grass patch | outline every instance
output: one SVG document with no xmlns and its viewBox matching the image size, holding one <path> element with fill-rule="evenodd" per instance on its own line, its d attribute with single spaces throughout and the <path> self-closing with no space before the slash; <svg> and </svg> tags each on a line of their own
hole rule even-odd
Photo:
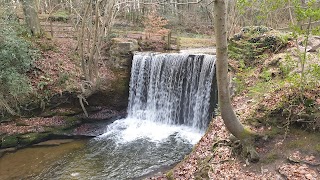
<svg viewBox="0 0 320 180">
<path fill-rule="evenodd" d="M 207 39 L 201 38 L 195 38 L 183 37 L 179 37 L 180 41 L 180 46 L 182 47 L 195 48 L 206 47 L 210 47 L 215 46 L 215 43 L 213 39 L 205 38 Z"/>
<path fill-rule="evenodd" d="M 292 134 L 295 136 L 294 139 L 286 141 L 286 147 L 290 149 L 301 149 L 307 151 L 313 151 L 320 152 L 320 141 L 319 136 L 320 138 L 320 133 L 318 132 L 308 132 L 304 130 L 295 128 L 291 128 L 290 130 L 290 134 Z"/>
<path fill-rule="evenodd" d="M 277 152 L 272 151 L 266 155 L 263 161 L 263 163 L 272 163 L 276 161 L 276 160 L 280 158 Z"/>
</svg>

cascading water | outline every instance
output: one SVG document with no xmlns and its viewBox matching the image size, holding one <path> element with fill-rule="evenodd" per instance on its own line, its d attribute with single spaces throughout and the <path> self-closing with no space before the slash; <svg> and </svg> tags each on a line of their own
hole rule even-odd
<svg viewBox="0 0 320 180">
<path fill-rule="evenodd" d="M 210 103 L 211 87 L 215 73 L 215 57 L 207 55 L 169 54 L 139 54 L 134 56 L 131 75 L 129 103 L 128 108 L 128 117 L 174 125 L 181 124 L 200 130 L 204 130 L 208 126 Z"/>
<path fill-rule="evenodd" d="M 149 53 L 135 55 L 132 64 L 128 111 L 128 118 L 117 120 L 106 127 L 105 133 L 89 141 L 87 148 L 71 155 L 51 168 L 41 174 L 37 179 L 68 179 L 72 178 L 81 179 L 137 179 L 154 172 L 160 169 L 168 167 L 183 159 L 184 155 L 190 152 L 194 144 L 199 141 L 210 120 L 210 115 L 216 102 L 215 98 L 216 94 L 215 85 L 215 57 L 210 55 L 166 54 L 158 54 Z"/>
</svg>

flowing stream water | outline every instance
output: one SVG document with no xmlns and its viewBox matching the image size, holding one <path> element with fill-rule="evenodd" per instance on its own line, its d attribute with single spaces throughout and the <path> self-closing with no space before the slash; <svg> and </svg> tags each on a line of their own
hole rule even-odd
<svg viewBox="0 0 320 180">
<path fill-rule="evenodd" d="M 130 86 L 130 91 L 128 109 L 128 117 L 124 119 L 120 119 L 106 126 L 103 134 L 82 144 L 81 148 L 79 148 L 69 153 L 59 156 L 59 160 L 43 167 L 41 173 L 36 173 L 30 176 L 34 179 L 138 179 L 146 175 L 154 173 L 160 169 L 169 167 L 182 160 L 186 154 L 190 152 L 194 144 L 197 143 L 203 134 L 209 122 L 212 109 L 212 97 L 216 93 L 213 86 L 215 71 L 215 57 L 210 55 L 168 54 L 157 54 L 149 53 L 147 54 L 136 54 L 133 59 Z"/>
</svg>

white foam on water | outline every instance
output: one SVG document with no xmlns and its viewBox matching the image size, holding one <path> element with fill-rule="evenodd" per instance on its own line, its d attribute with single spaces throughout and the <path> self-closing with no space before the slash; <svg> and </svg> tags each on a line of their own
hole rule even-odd
<svg viewBox="0 0 320 180">
<path fill-rule="evenodd" d="M 106 128 L 106 133 L 102 134 L 97 138 L 105 139 L 105 138 L 114 140 L 118 143 L 123 144 L 134 141 L 140 139 L 146 139 L 152 142 L 162 142 L 167 140 L 171 136 L 175 136 L 175 138 L 185 141 L 190 144 L 194 144 L 198 142 L 203 134 L 203 133 L 196 129 L 189 127 L 181 125 L 172 125 L 164 124 L 146 120 L 136 119 L 131 118 L 122 119 L 118 120 L 111 124 Z"/>
</svg>

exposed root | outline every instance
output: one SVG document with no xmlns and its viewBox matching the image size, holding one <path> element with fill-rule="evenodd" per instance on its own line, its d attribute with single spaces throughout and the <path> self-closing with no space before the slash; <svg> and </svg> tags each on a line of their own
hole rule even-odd
<svg viewBox="0 0 320 180">
<path fill-rule="evenodd" d="M 287 160 L 291 163 L 301 163 L 312 166 L 320 166 L 320 162 L 317 162 L 313 163 L 308 161 L 296 159 L 291 157 L 287 157 Z"/>
<path fill-rule="evenodd" d="M 83 111 L 84 111 L 86 117 L 88 117 L 88 113 L 87 110 L 86 110 L 83 102 L 85 102 L 88 106 L 89 104 L 86 99 L 88 97 L 94 93 L 99 85 L 99 83 L 96 83 L 95 86 L 92 82 L 88 81 L 84 81 L 81 85 L 80 87 L 82 92 L 82 93 L 76 96 L 79 98 L 79 102 Z"/>
<path fill-rule="evenodd" d="M 80 93 L 77 97 L 79 98 L 79 102 L 83 111 L 84 111 L 86 117 L 88 117 L 88 113 L 83 103 L 84 101 L 88 106 L 88 103 L 84 96 L 81 94 Z"/>
<path fill-rule="evenodd" d="M 234 154 L 239 154 L 249 162 L 255 163 L 259 161 L 260 160 L 260 156 L 259 155 L 255 149 L 256 148 L 252 145 L 255 144 L 251 141 L 243 141 L 237 140 L 232 143 L 233 151 Z"/>
</svg>

